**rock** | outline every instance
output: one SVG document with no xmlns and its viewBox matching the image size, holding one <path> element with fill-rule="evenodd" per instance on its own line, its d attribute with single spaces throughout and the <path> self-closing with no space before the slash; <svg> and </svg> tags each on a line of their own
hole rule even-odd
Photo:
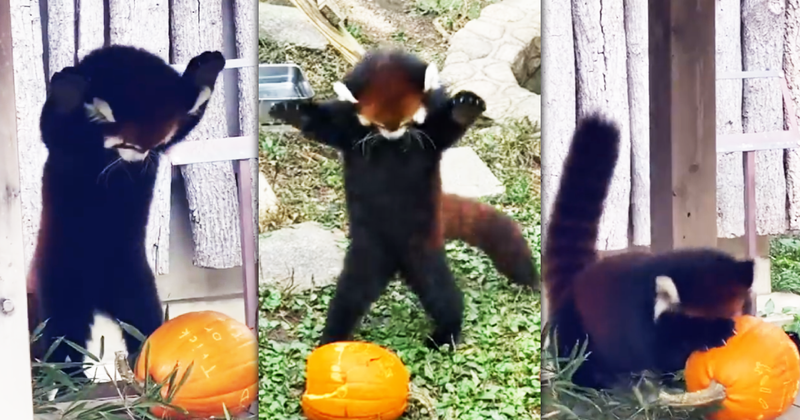
<svg viewBox="0 0 800 420">
<path fill-rule="evenodd" d="M 450 45 L 441 74 L 446 83 L 456 89 L 471 89 L 487 102 L 486 116 L 493 119 L 502 120 L 528 118 L 534 125 L 541 119 L 541 98 L 534 92 L 540 90 L 536 82 L 541 60 L 541 41 L 540 6 L 538 1 L 522 0 L 502 0 L 483 9 L 478 19 L 471 21 L 450 38 Z M 520 88 L 525 91 L 524 95 L 511 99 L 502 94 L 511 87 Z"/>
<path fill-rule="evenodd" d="M 271 186 L 265 175 L 259 171 L 258 178 L 258 186 L 259 190 L 258 203 L 259 220 L 268 214 L 278 210 L 278 199 L 271 187 Z"/>
<path fill-rule="evenodd" d="M 331 284 L 335 282 L 342 268 L 345 251 L 345 235 L 340 231 L 333 231 L 326 229 L 316 222 L 306 222 L 268 233 L 259 239 L 259 248 L 260 282 L 288 287 L 295 291 L 300 291 Z"/>
<path fill-rule="evenodd" d="M 502 184 L 475 152 L 471 147 L 456 147 L 446 150 L 443 154 L 440 168 L 443 192 L 455 194 L 466 197 L 473 198 L 489 197 L 503 194 L 505 190 Z"/>
<path fill-rule="evenodd" d="M 259 2 L 259 37 L 265 37 L 284 44 L 290 44 L 323 51 L 328 45 L 327 39 L 315 28 L 302 11 L 294 7 L 280 6 Z"/>
</svg>

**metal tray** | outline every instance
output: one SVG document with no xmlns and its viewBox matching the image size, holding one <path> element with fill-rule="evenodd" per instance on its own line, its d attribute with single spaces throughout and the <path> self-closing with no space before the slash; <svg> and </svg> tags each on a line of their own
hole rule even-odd
<svg viewBox="0 0 800 420">
<path fill-rule="evenodd" d="M 286 100 L 309 99 L 313 97 L 314 93 L 313 89 L 305 77 L 300 67 L 294 64 L 259 64 L 258 75 L 259 115 L 259 120 L 261 124 L 270 125 L 279 124 L 271 118 L 268 113 L 273 104 Z"/>
</svg>

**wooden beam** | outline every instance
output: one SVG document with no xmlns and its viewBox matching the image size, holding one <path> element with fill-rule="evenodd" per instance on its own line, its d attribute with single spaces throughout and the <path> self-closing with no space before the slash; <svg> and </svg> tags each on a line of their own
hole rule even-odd
<svg viewBox="0 0 800 420">
<path fill-rule="evenodd" d="M 27 318 L 27 294 L 23 242 L 21 191 L 17 142 L 16 105 L 12 48 L 11 7 L 9 0 L 0 0 L 0 335 L 3 339 L 0 348 L 0 370 L 4 379 L 0 382 L 0 418 L 32 420 L 33 414 L 29 336 Z"/>
<path fill-rule="evenodd" d="M 652 248 L 655 253 L 681 247 L 702 246 L 715 247 L 717 240 L 716 217 L 716 108 L 715 19 L 716 0 L 649 0 L 649 20 L 650 134 L 651 189 L 650 198 Z"/>
</svg>

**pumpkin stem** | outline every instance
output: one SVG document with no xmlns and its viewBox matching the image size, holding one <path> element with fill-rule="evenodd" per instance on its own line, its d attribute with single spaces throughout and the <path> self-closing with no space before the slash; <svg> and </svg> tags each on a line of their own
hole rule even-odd
<svg viewBox="0 0 800 420">
<path fill-rule="evenodd" d="M 432 398 L 427 391 L 417 386 L 413 383 L 409 383 L 409 397 L 414 400 L 418 402 L 426 408 L 432 420 L 437 420 L 438 418 L 436 411 L 435 404 Z"/>
<path fill-rule="evenodd" d="M 706 388 L 695 392 L 687 392 L 676 394 L 671 394 L 663 390 L 659 392 L 658 402 L 662 405 L 674 407 L 692 407 L 706 405 L 723 401 L 726 397 L 726 391 L 723 385 L 715 381 L 711 381 L 710 385 Z"/>
</svg>

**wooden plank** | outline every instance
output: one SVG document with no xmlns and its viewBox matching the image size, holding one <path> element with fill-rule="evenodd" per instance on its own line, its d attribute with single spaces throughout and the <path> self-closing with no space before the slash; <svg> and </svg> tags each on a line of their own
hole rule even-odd
<svg viewBox="0 0 800 420">
<path fill-rule="evenodd" d="M 75 36 L 76 30 L 75 25 L 76 21 L 75 6 L 76 2 L 69 2 L 62 1 L 58 2 L 47 2 L 46 6 L 47 10 L 47 33 L 48 55 L 48 67 L 49 73 L 46 78 L 49 80 L 55 72 L 59 71 L 66 66 L 73 66 L 75 63 Z"/>
<path fill-rule="evenodd" d="M 0 169 L 0 221 L 0 301 L 7 299 L 4 305 L 0 302 L 0 334 L 3 338 L 0 348 L 0 371 L 4 379 L 0 382 L 0 418 L 33 420 L 29 337 L 27 321 L 26 263 L 23 252 L 22 203 L 17 141 L 17 115 L 14 80 L 15 67 L 12 46 L 12 0 L 0 0 L 0 93 Z"/>
<path fill-rule="evenodd" d="M 717 241 L 716 216 L 716 115 L 715 17 L 716 0 L 685 0 L 678 2 L 667 0 L 649 0 L 650 113 L 651 203 L 651 247 L 655 253 L 681 247 L 702 246 L 715 246 Z"/>
<path fill-rule="evenodd" d="M 621 132 L 620 157 L 616 166 L 600 223 L 597 244 L 598 249 L 625 249 L 629 243 L 629 223 L 631 192 L 631 140 L 626 51 L 623 2 L 615 0 L 572 1 L 572 12 L 575 35 L 577 113 L 579 119 L 590 113 L 600 111 L 618 123 Z M 562 98 L 566 93 L 557 92 L 557 97 Z"/>
<path fill-rule="evenodd" d="M 717 80 L 742 79 L 773 78 L 783 78 L 783 72 L 778 70 L 752 70 L 750 71 L 726 71 L 717 73 Z"/>
<path fill-rule="evenodd" d="M 241 264 L 241 246 L 238 197 L 232 162 L 213 162 L 187 165 L 180 168 L 185 181 L 195 247 L 194 265 L 207 268 L 228 268 Z M 171 4 L 171 19 L 172 63 L 188 63 L 191 58 L 206 50 L 223 50 L 222 13 L 222 0 L 211 0 L 200 2 L 192 0 L 174 0 Z M 203 119 L 185 141 L 195 141 L 199 139 L 222 138 L 228 135 L 227 119 L 225 114 L 223 78 L 222 74 L 217 80 L 214 93 L 208 105 Z"/>
<path fill-rule="evenodd" d="M 239 121 L 240 135 L 251 136 L 254 140 L 251 146 L 253 151 L 258 152 L 258 120 L 259 116 L 258 89 L 258 3 L 251 0 L 233 0 L 233 15 L 235 31 L 235 39 L 236 53 L 240 60 L 245 60 L 254 64 L 252 67 L 239 68 L 237 81 L 238 87 Z M 258 179 L 258 164 L 257 155 L 246 165 L 240 162 L 239 167 L 240 171 L 239 182 L 243 180 L 241 170 L 245 165 L 250 171 L 249 178 L 254 181 Z M 258 208 L 258 189 L 257 182 L 251 182 L 250 205 L 252 210 Z M 242 229 L 258 226 L 258 211 L 251 211 L 252 219 L 252 226 L 241 225 Z M 252 240 L 255 248 L 257 239 L 254 233 Z M 245 291 L 249 290 L 245 285 Z"/>
<path fill-rule="evenodd" d="M 717 153 L 735 152 L 790 149 L 800 147 L 800 137 L 796 132 L 790 131 L 768 131 L 770 132 L 750 133 L 736 133 L 721 135 L 717 138 Z"/>
<path fill-rule="evenodd" d="M 157 55 L 169 63 L 170 40 L 169 35 L 169 13 L 168 2 L 160 0 L 109 0 L 109 43 L 114 44 L 125 44 L 137 46 Z M 172 170 L 170 162 L 163 158 L 159 165 L 146 234 L 147 259 L 156 274 L 167 274 L 169 269 L 170 205 Z"/>
<path fill-rule="evenodd" d="M 797 120 L 800 115 L 800 23 L 800 0 L 786 0 L 786 21 L 784 39 L 783 71 L 787 77 L 784 79 L 786 83 L 784 97 L 784 118 L 787 129 L 798 133 Z M 788 229 L 792 231 L 800 230 L 800 149 L 790 150 L 785 150 L 785 161 L 787 196 L 787 209 Z"/>
<path fill-rule="evenodd" d="M 546 156 L 542 161 L 542 234 L 545 241 L 550 211 L 557 192 L 563 164 L 569 147 L 569 143 L 576 124 L 576 101 L 575 58 L 574 54 L 563 54 L 562 51 L 574 51 L 574 43 L 571 5 L 571 1 L 542 1 L 542 38 L 547 40 L 547 47 L 541 50 L 542 68 L 554 68 L 560 71 L 542 71 L 542 120 L 548 122 L 541 127 L 542 137 L 548 140 L 541 143 L 542 156 Z M 542 299 L 542 321 L 546 322 L 549 308 L 548 299 Z M 267 126 L 266 130 L 277 131 L 287 131 L 283 126 Z M 546 288 L 542 292 L 546 297 Z"/>
<path fill-rule="evenodd" d="M 225 64 L 224 69 L 237 69 L 249 67 L 258 67 L 258 62 L 257 57 L 245 57 L 239 58 L 227 59 Z M 180 63 L 171 65 L 176 71 L 183 72 L 188 64 L 188 63 Z"/>
<path fill-rule="evenodd" d="M 77 20 L 78 29 L 77 44 L 77 57 L 79 61 L 87 54 L 95 49 L 102 47 L 105 42 L 105 11 L 104 0 L 80 0 L 76 2 L 78 19 Z"/>
<path fill-rule="evenodd" d="M 633 245 L 646 245 L 650 243 L 650 211 L 649 207 L 650 193 L 649 173 L 650 169 L 649 144 L 649 110 L 647 36 L 648 17 L 646 3 L 640 0 L 624 0 L 625 16 L 625 33 L 627 57 L 627 76 L 629 99 L 630 119 L 631 167 L 630 171 L 631 187 L 630 210 L 632 230 L 631 241 Z"/>
<path fill-rule="evenodd" d="M 39 225 L 41 209 L 41 179 L 44 162 L 47 156 L 47 150 L 42 142 L 39 127 L 40 112 L 46 96 L 41 19 L 38 0 L 11 0 L 11 27 L 13 50 L 14 76 L 14 93 L 16 100 L 16 116 L 19 162 L 19 173 L 20 179 L 25 266 L 29 267 L 34 251 Z"/>
<path fill-rule="evenodd" d="M 166 153 L 171 162 L 175 166 L 209 162 L 221 162 L 238 160 L 243 159 L 256 159 L 258 155 L 256 147 L 257 137 L 251 135 L 218 139 L 200 140 L 189 142 L 183 142 L 171 147 Z"/>
<path fill-rule="evenodd" d="M 717 169 L 716 180 L 717 190 L 716 194 L 717 204 L 717 237 L 740 237 L 744 232 L 742 154 L 726 142 L 726 135 L 742 133 L 742 92 L 741 23 L 740 2 L 718 2 L 715 21 L 716 66 L 717 70 L 716 97 Z M 737 77 L 726 78 L 729 74 Z"/>
</svg>

